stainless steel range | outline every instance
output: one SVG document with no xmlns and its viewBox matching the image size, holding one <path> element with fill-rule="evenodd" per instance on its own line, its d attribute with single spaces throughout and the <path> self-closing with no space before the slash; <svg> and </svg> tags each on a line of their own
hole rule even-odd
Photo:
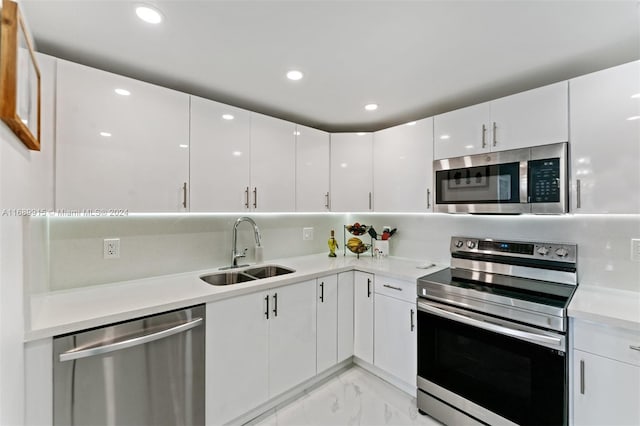
<svg viewBox="0 0 640 426">
<path fill-rule="evenodd" d="M 571 244 L 496 240 L 487 238 L 451 237 L 451 267 L 418 279 L 418 409 L 449 425 L 474 424 L 507 425 L 565 425 L 568 421 L 568 405 L 567 308 L 577 285 L 577 245 Z"/>
</svg>

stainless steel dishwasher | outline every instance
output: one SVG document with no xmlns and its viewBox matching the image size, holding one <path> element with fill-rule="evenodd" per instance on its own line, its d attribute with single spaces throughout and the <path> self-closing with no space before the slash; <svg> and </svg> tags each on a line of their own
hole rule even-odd
<svg viewBox="0 0 640 426">
<path fill-rule="evenodd" d="M 203 305 L 129 321 L 54 338 L 54 425 L 204 425 L 205 394 L 205 309 Z"/>
</svg>

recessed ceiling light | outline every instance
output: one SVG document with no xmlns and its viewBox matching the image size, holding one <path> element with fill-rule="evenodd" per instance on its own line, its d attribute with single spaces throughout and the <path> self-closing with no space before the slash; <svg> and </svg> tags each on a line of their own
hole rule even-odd
<svg viewBox="0 0 640 426">
<path fill-rule="evenodd" d="M 186 144 L 180 144 L 179 147 L 182 148 L 187 148 L 190 146 Z"/>
<path fill-rule="evenodd" d="M 442 140 L 446 140 L 450 138 L 450 135 L 444 134 L 445 135 L 441 135 L 440 138 Z"/>
<path fill-rule="evenodd" d="M 339 165 L 343 168 L 349 167 L 348 166 L 348 164 L 346 163 L 342 163 Z"/>
<path fill-rule="evenodd" d="M 416 124 L 416 121 L 414 121 L 406 123 L 407 126 L 412 126 Z"/>
<path fill-rule="evenodd" d="M 150 6 L 146 5 L 144 6 L 140 6 L 136 7 L 136 15 L 142 20 L 148 23 L 153 24 L 158 24 L 162 22 L 163 18 L 162 14 L 156 9 Z"/>
<path fill-rule="evenodd" d="M 131 92 L 125 89 L 119 88 L 117 88 L 114 90 L 116 94 L 123 96 L 128 96 L 132 93 Z"/>
<path fill-rule="evenodd" d="M 633 95 L 632 94 L 631 98 L 640 98 L 640 93 L 637 93 Z"/>
<path fill-rule="evenodd" d="M 238 151 L 234 151 L 233 153 L 232 151 L 232 155 L 237 157 L 242 156 L 242 152 Z"/>
<path fill-rule="evenodd" d="M 630 121 L 639 120 L 640 118 L 640 116 L 631 116 L 633 117 L 628 117 L 627 120 Z"/>
<path fill-rule="evenodd" d="M 474 145 L 466 145 L 465 148 L 468 149 L 473 149 L 474 147 Z"/>
<path fill-rule="evenodd" d="M 301 134 L 299 131 L 295 131 L 294 130 L 293 135 L 298 136 L 302 135 Z"/>
<path fill-rule="evenodd" d="M 360 136 L 366 135 L 366 132 L 358 132 L 357 135 Z"/>
<path fill-rule="evenodd" d="M 222 117 L 224 120 L 233 120 L 234 118 L 234 116 L 230 114 L 223 114 Z"/>
<path fill-rule="evenodd" d="M 112 135 L 111 133 L 107 132 L 103 132 L 105 131 L 98 133 L 101 135 L 99 136 L 107 137 L 111 137 Z"/>
<path fill-rule="evenodd" d="M 297 70 L 289 70 L 286 75 L 288 79 L 296 81 L 302 79 L 303 77 L 304 76 L 302 72 Z"/>
<path fill-rule="evenodd" d="M 378 109 L 378 105 L 374 103 L 369 104 L 365 105 L 365 110 L 369 111 L 373 111 L 377 109 Z"/>
</svg>

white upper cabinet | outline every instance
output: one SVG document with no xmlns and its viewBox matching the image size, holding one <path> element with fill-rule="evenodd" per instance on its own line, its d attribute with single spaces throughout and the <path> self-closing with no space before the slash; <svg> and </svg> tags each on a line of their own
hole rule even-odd
<svg viewBox="0 0 640 426">
<path fill-rule="evenodd" d="M 250 208 L 255 211 L 270 212 L 290 212 L 295 211 L 295 160 L 295 135 L 296 129 L 295 124 L 282 120 L 256 113 L 251 113 L 251 173 Z"/>
<path fill-rule="evenodd" d="M 571 149 L 572 175 L 571 210 L 577 213 L 640 213 L 640 60 L 583 76 L 570 80 Z"/>
<path fill-rule="evenodd" d="M 333 133 L 331 137 L 331 210 L 337 212 L 364 212 L 373 210 L 373 181 L 372 177 L 373 171 L 372 165 L 373 137 L 372 133 Z"/>
<path fill-rule="evenodd" d="M 307 212 L 319 212 L 328 211 L 330 206 L 330 195 L 329 191 L 330 175 L 330 137 L 329 133 L 308 127 L 296 125 L 296 211 Z"/>
<path fill-rule="evenodd" d="M 189 152 L 189 98 L 186 94 L 84 66 L 60 60 L 57 73 L 56 138 L 56 209 L 126 209 L 137 212 L 178 212 L 188 210 Z"/>
<path fill-rule="evenodd" d="M 483 152 L 487 152 L 489 148 L 489 143 L 490 107 L 488 103 L 484 103 L 463 108 L 440 115 L 434 117 L 434 159 L 450 158 L 465 155 L 471 155 Z"/>
<path fill-rule="evenodd" d="M 568 82 L 560 82 L 502 98 L 436 116 L 434 120 L 434 159 L 440 159 L 496 151 L 500 151 L 568 141 Z"/>
<path fill-rule="evenodd" d="M 419 121 L 390 128 L 374 133 L 373 150 L 373 182 L 375 203 L 374 208 L 376 212 L 423 212 L 432 210 L 433 119 L 428 118 Z"/>
<path fill-rule="evenodd" d="M 191 130 L 190 153 L 190 184 L 191 211 L 198 212 L 243 211 L 249 209 L 250 181 L 250 112 L 206 99 L 191 96 Z"/>
</svg>

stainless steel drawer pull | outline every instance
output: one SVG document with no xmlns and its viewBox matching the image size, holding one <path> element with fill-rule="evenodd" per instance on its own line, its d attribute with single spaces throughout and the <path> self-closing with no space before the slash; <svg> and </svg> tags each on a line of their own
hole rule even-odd
<svg viewBox="0 0 640 426">
<path fill-rule="evenodd" d="M 325 206 L 328 210 L 330 207 L 329 193 L 328 191 L 325 195 L 325 201 L 326 199 Z"/>
<path fill-rule="evenodd" d="M 246 187 L 245 192 L 245 206 L 248 210 L 249 206 L 249 187 Z"/>
<path fill-rule="evenodd" d="M 486 146 L 486 130 L 487 130 L 485 125 L 483 123 L 482 128 L 482 148 L 485 148 Z"/>
<path fill-rule="evenodd" d="M 256 208 L 257 208 L 257 187 L 254 187 L 253 193 L 254 195 L 254 200 L 253 207 Z"/>
<path fill-rule="evenodd" d="M 638 346 L 630 345 L 629 348 L 636 351 L 640 351 L 640 346 Z"/>
<path fill-rule="evenodd" d="M 399 291 L 402 291 L 403 289 L 399 287 L 392 286 L 387 284 L 384 284 L 383 287 L 388 288 Z"/>
<path fill-rule="evenodd" d="M 576 181 L 576 208 L 581 208 L 581 181 L 582 180 L 578 179 Z"/>
<path fill-rule="evenodd" d="M 373 193 L 369 192 L 369 210 L 372 210 L 372 194 Z"/>
<path fill-rule="evenodd" d="M 182 203 L 184 208 L 186 209 L 187 207 L 187 182 L 184 182 L 183 185 L 183 203 Z"/>
<path fill-rule="evenodd" d="M 73 349 L 59 355 L 60 362 L 80 359 L 100 355 L 141 345 L 168 337 L 175 334 L 181 333 L 199 326 L 203 323 L 203 318 L 197 318 L 193 320 L 158 332 L 118 342 L 96 347 L 80 350 Z"/>
<path fill-rule="evenodd" d="M 580 393 L 583 394 L 585 393 L 585 367 L 584 360 L 580 360 Z"/>
<path fill-rule="evenodd" d="M 493 145 L 494 147 L 497 146 L 497 126 L 496 122 L 493 122 Z"/>
<path fill-rule="evenodd" d="M 431 203 L 430 199 L 431 197 L 431 193 L 430 189 L 427 189 L 427 209 L 430 209 L 431 207 Z"/>
</svg>

